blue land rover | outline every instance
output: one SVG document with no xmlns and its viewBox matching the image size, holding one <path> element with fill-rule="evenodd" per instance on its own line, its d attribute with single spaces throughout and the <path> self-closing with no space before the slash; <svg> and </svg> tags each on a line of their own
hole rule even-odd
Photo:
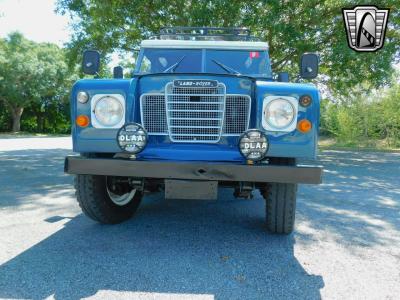
<svg viewBox="0 0 400 300">
<path fill-rule="evenodd" d="M 294 228 L 297 183 L 316 184 L 321 182 L 322 168 L 315 166 L 298 165 L 297 159 L 316 159 L 319 119 L 319 93 L 314 85 L 307 83 L 290 83 L 287 73 L 273 74 L 267 44 L 252 37 L 247 29 L 227 28 L 163 28 L 159 35 L 143 41 L 136 62 L 136 69 L 130 78 L 123 78 L 121 67 L 115 67 L 113 79 L 97 79 L 100 57 L 98 51 L 86 50 L 83 59 L 83 71 L 87 74 L 96 75 L 94 79 L 79 80 L 73 87 L 71 99 L 73 150 L 80 156 L 68 156 L 65 161 L 65 172 L 75 175 L 75 184 L 77 199 L 84 213 L 92 219 L 101 223 L 113 224 L 122 222 L 132 217 L 146 193 L 163 191 L 166 199 L 217 199 L 218 187 L 231 187 L 235 197 L 251 198 L 257 188 L 266 200 L 266 223 L 268 232 L 289 234 Z M 299 78 L 311 79 L 318 75 L 318 56 L 307 52 L 301 57 Z"/>
</svg>

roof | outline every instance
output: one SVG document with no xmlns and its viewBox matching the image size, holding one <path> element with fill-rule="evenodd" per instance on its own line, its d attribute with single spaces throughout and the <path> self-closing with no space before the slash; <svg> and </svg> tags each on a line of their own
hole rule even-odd
<svg viewBox="0 0 400 300">
<path fill-rule="evenodd" d="M 215 49 L 238 50 L 258 50 L 256 51 L 264 50 L 268 50 L 268 43 L 264 42 L 246 41 L 216 41 L 182 40 L 143 40 L 140 47 L 147 48 L 165 48 L 188 49 Z"/>
</svg>

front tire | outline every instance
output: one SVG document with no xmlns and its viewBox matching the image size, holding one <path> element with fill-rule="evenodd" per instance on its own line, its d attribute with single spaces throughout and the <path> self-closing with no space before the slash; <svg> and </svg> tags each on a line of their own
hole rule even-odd
<svg viewBox="0 0 400 300">
<path fill-rule="evenodd" d="M 269 183 L 259 190 L 266 201 L 266 221 L 267 229 L 270 233 L 279 234 L 291 234 L 294 228 L 296 204 L 297 184 L 287 183 Z M 287 158 L 275 158 L 270 160 L 270 164 L 279 165 L 295 165 L 295 160 Z"/>
<path fill-rule="evenodd" d="M 138 208 L 143 195 L 142 192 L 136 191 L 129 202 L 116 204 L 111 198 L 107 186 L 106 176 L 86 175 L 76 175 L 75 180 L 75 185 L 77 200 L 84 214 L 95 221 L 104 224 L 118 224 L 131 218 Z"/>
</svg>

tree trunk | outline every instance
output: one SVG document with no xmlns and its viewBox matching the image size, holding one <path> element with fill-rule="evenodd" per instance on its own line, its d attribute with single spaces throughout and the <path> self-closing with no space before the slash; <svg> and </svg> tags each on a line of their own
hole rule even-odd
<svg viewBox="0 0 400 300">
<path fill-rule="evenodd" d="M 21 118 L 24 108 L 22 107 L 14 107 L 11 109 L 13 122 L 12 128 L 12 132 L 19 132 L 20 130 L 20 124 Z"/>
<path fill-rule="evenodd" d="M 36 128 L 37 132 L 43 132 L 44 124 L 44 117 L 42 113 L 41 112 L 37 112 L 36 114 L 37 126 Z"/>
</svg>

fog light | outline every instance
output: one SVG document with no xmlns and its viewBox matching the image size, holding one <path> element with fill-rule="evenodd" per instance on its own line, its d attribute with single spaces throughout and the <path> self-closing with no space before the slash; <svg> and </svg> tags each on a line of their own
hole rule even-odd
<svg viewBox="0 0 400 300">
<path fill-rule="evenodd" d="M 76 119 L 76 124 L 81 127 L 87 127 L 89 125 L 90 121 L 89 117 L 85 115 L 79 115 Z"/>
<path fill-rule="evenodd" d="M 312 126 L 311 122 L 309 120 L 305 119 L 302 120 L 298 122 L 298 126 L 297 127 L 300 132 L 305 133 L 309 132 L 311 130 Z"/>
<path fill-rule="evenodd" d="M 117 142 L 119 146 L 123 151 L 131 153 L 136 154 L 142 151 L 145 147 L 147 143 L 148 137 L 146 130 L 139 124 L 135 123 L 129 123 L 120 128 L 117 134 Z"/>
<path fill-rule="evenodd" d="M 268 150 L 269 145 L 267 137 L 264 133 L 257 129 L 250 129 L 241 135 L 239 142 L 239 149 L 241 154 L 248 160 L 253 161 L 257 161 L 262 160 L 265 156 Z"/>
<path fill-rule="evenodd" d="M 306 107 L 310 106 L 312 102 L 312 101 L 311 97 L 307 95 L 303 95 L 300 99 L 299 102 L 301 106 Z"/>
</svg>

